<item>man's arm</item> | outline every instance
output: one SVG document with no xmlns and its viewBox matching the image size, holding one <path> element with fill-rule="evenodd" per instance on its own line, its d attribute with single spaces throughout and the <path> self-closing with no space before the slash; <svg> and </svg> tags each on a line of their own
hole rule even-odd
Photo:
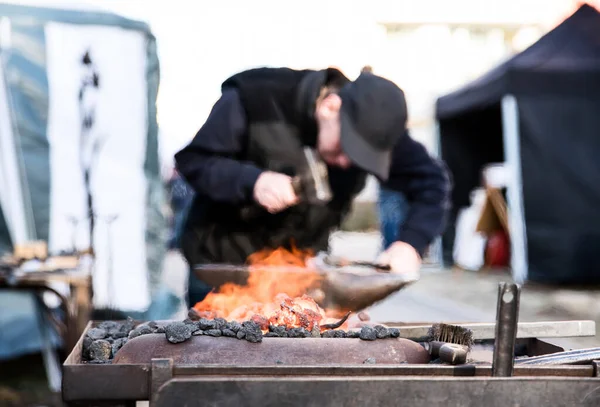
<svg viewBox="0 0 600 407">
<path fill-rule="evenodd" d="M 430 156 L 424 146 L 411 138 L 407 132 L 400 140 L 394 149 L 389 178 L 386 184 L 388 188 L 403 192 L 410 204 L 410 209 L 405 221 L 401 227 L 399 240 L 409 244 L 422 256 L 433 239 L 443 232 L 447 219 L 449 209 L 451 185 L 449 172 L 443 163 Z"/>
<path fill-rule="evenodd" d="M 245 113 L 238 94 L 235 90 L 226 90 L 214 106 L 207 120 L 190 143 L 175 155 L 176 168 L 197 193 L 204 195 L 215 201 L 231 203 L 239 203 L 246 202 L 252 199 L 254 186 L 262 170 L 253 164 L 239 161 L 235 158 L 243 149 L 247 135 L 247 125 Z"/>
</svg>

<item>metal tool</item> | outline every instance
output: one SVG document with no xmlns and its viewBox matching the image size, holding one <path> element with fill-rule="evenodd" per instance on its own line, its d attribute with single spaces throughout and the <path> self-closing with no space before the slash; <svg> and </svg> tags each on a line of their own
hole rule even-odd
<svg viewBox="0 0 600 407">
<path fill-rule="evenodd" d="M 364 268 L 345 268 L 333 267 L 326 264 L 322 260 L 314 267 L 280 266 L 258 266 L 219 264 L 202 264 L 194 266 L 194 272 L 197 278 L 211 286 L 217 288 L 226 283 L 233 283 L 239 285 L 245 285 L 251 273 L 257 272 L 264 273 L 284 273 L 288 275 L 299 274 L 313 275 L 317 273 L 322 277 L 315 290 L 319 291 L 319 295 L 313 295 L 318 304 L 324 307 L 349 311 L 359 311 L 387 297 L 391 294 L 418 280 L 418 277 L 414 275 L 378 272 L 373 269 Z"/>
<path fill-rule="evenodd" d="M 500 283 L 498 290 L 498 299 L 494 349 L 492 371 L 492 375 L 496 377 L 509 377 L 513 375 L 514 365 L 514 357 L 516 337 L 518 325 L 518 320 L 520 293 L 520 286 L 516 284 L 512 284 Z"/>
<path fill-rule="evenodd" d="M 580 349 L 554 353 L 552 354 L 532 357 L 528 357 L 516 360 L 514 364 L 521 365 L 569 365 L 590 363 L 595 360 L 600 360 L 600 347 L 595 347 L 597 348 Z"/>
<path fill-rule="evenodd" d="M 292 186 L 295 193 L 301 201 L 318 205 L 328 203 L 332 198 L 332 192 L 330 188 L 327 166 L 318 156 L 318 155 L 311 147 L 305 147 L 303 151 L 305 156 L 306 166 L 301 172 L 292 179 Z M 255 204 L 242 209 L 242 219 L 248 220 L 267 213 L 265 209 Z"/>
<path fill-rule="evenodd" d="M 323 260 L 325 263 L 333 267 L 364 267 L 371 268 L 377 271 L 384 272 L 388 272 L 392 269 L 390 265 L 364 261 L 357 261 L 344 259 L 331 256 L 326 256 Z"/>
</svg>

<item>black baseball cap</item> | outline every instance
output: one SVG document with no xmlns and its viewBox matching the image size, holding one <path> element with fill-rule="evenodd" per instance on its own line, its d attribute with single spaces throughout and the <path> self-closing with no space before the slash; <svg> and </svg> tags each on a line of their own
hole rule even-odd
<svg viewBox="0 0 600 407">
<path fill-rule="evenodd" d="M 393 147 L 405 131 L 407 120 L 407 110 L 404 92 L 392 82 L 386 79 L 364 71 L 356 80 L 345 85 L 339 92 L 342 102 L 340 113 L 341 127 L 341 145 L 344 152 L 355 165 L 375 175 L 384 181 L 388 179 Z"/>
</svg>

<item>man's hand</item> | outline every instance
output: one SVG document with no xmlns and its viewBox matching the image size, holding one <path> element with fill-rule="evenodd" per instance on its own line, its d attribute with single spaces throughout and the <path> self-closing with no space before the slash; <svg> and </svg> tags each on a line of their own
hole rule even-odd
<svg viewBox="0 0 600 407">
<path fill-rule="evenodd" d="M 385 251 L 381 254 L 378 260 L 379 263 L 390 265 L 391 269 L 391 272 L 395 273 L 410 274 L 418 274 L 420 270 L 422 260 L 416 249 L 407 243 L 398 241 L 394 243 Z"/>
<path fill-rule="evenodd" d="M 296 204 L 298 199 L 292 186 L 292 178 L 284 174 L 270 171 L 264 171 L 258 178 L 254 186 L 254 197 L 255 201 L 271 213 L 276 213 Z"/>
</svg>

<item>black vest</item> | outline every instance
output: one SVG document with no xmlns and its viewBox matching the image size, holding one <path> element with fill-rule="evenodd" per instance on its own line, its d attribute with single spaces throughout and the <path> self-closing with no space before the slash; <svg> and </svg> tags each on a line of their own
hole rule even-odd
<svg viewBox="0 0 600 407">
<path fill-rule="evenodd" d="M 353 198 L 364 188 L 366 175 L 363 171 L 353 167 L 347 170 L 332 167 L 328 167 L 333 199 L 326 205 L 310 205 L 304 202 L 275 215 L 261 210 L 258 215 L 249 220 L 242 215 L 242 207 L 207 201 L 206 197 L 198 196 L 197 200 L 203 200 L 192 206 L 192 210 L 202 210 L 201 220 L 194 223 L 192 233 L 188 232 L 186 238 L 196 239 L 197 262 L 218 262 L 242 264 L 251 253 L 267 248 L 290 247 L 293 242 L 299 249 L 326 250 L 330 233 L 339 226 L 343 217 L 349 212 Z M 334 69 L 319 71 L 298 71 L 285 68 L 259 68 L 237 74 L 223 82 L 222 89 L 235 88 L 239 94 L 247 116 L 248 126 L 248 138 L 244 150 L 237 159 L 252 162 L 261 168 L 294 176 L 306 165 L 303 146 L 316 147 L 317 126 L 314 116 L 315 103 L 321 87 L 326 83 L 337 82 L 341 85 L 349 80 L 342 73 Z"/>
</svg>

